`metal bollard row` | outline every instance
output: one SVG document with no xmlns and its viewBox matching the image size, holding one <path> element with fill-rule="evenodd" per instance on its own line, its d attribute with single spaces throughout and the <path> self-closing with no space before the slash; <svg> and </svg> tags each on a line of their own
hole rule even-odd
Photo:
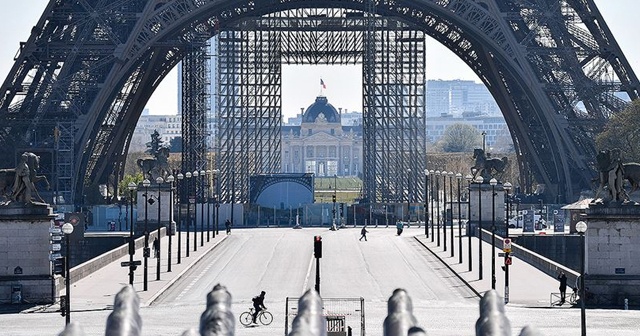
<svg viewBox="0 0 640 336">
<path fill-rule="evenodd" d="M 199 329 L 192 328 L 183 332 L 181 336 L 233 336 L 235 332 L 235 319 L 231 309 L 231 295 L 224 286 L 217 284 L 207 296 L 206 310 L 201 315 Z M 128 284 L 115 296 L 114 309 L 107 319 L 105 336 L 142 336 L 142 320 L 139 313 L 140 302 L 136 292 Z M 426 331 L 417 325 L 418 321 L 414 315 L 412 301 L 408 293 L 403 289 L 396 289 L 388 301 L 387 315 L 383 323 L 383 336 L 427 336 Z M 292 329 L 288 336 L 327 336 L 327 322 L 323 313 L 323 302 L 319 294 L 314 290 L 308 290 L 298 301 L 298 313 L 292 322 Z M 476 322 L 476 336 L 511 336 L 511 325 L 506 315 L 503 301 L 495 290 L 489 290 L 480 301 L 480 316 Z M 59 336 L 85 336 L 84 332 L 76 322 L 69 324 Z M 527 326 L 521 330 L 520 336 L 542 336 L 537 329 Z"/>
</svg>

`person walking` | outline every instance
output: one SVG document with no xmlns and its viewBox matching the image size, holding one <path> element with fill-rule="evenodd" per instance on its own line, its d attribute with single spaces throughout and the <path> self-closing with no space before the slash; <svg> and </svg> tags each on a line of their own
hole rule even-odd
<svg viewBox="0 0 640 336">
<path fill-rule="evenodd" d="M 397 221 L 396 223 L 397 231 L 397 235 L 400 236 L 403 231 L 404 224 L 400 221 Z"/>
<path fill-rule="evenodd" d="M 226 233 L 228 236 L 231 232 L 231 223 L 229 219 L 228 218 L 225 222 Z"/>
<path fill-rule="evenodd" d="M 156 237 L 153 242 L 154 258 L 158 258 L 159 247 L 159 241 L 157 237 Z"/>
<path fill-rule="evenodd" d="M 364 237 L 365 241 L 367 241 L 366 233 L 368 233 L 368 231 L 366 229 L 366 225 L 362 227 L 361 232 L 361 236 L 359 240 L 361 241 Z"/>
<path fill-rule="evenodd" d="M 559 305 L 563 305 L 565 302 L 566 298 L 567 278 L 564 272 L 560 272 L 560 273 L 557 278 L 559 279 L 560 283 L 559 287 L 560 293 L 560 301 Z"/>
</svg>

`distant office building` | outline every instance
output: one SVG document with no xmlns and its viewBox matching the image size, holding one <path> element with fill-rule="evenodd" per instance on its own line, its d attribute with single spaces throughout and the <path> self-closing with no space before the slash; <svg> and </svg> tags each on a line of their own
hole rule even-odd
<svg viewBox="0 0 640 336">
<path fill-rule="evenodd" d="M 344 126 L 342 121 L 341 114 L 329 103 L 327 98 L 323 96 L 318 96 L 315 102 L 306 109 L 300 116 L 300 124 L 295 126 L 282 126 L 282 173 L 314 173 L 317 177 L 342 176 L 358 176 L 362 171 L 362 124 L 354 126 Z"/>
<path fill-rule="evenodd" d="M 426 84 L 426 95 L 425 97 L 427 117 L 437 117 L 443 114 L 459 117 L 465 114 L 477 114 L 491 116 L 500 116 L 501 112 L 490 93 L 483 84 L 465 80 L 428 80 Z"/>
<path fill-rule="evenodd" d="M 512 149 L 512 141 L 507 124 L 502 116 L 486 116 L 475 114 L 466 114 L 457 118 L 452 115 L 443 115 L 436 117 L 427 118 L 426 134 L 428 142 L 433 144 L 439 141 L 444 134 L 446 128 L 454 124 L 467 124 L 472 126 L 478 130 L 478 134 L 486 133 L 485 139 L 487 148 L 499 151 L 507 151 Z"/>
<path fill-rule="evenodd" d="M 168 145 L 173 138 L 181 136 L 182 129 L 181 116 L 179 115 L 150 115 L 148 109 L 145 109 L 137 123 L 130 145 L 129 152 L 143 152 L 147 150 L 146 143 L 151 142 L 151 134 L 157 130 L 160 135 L 163 142 Z"/>
</svg>

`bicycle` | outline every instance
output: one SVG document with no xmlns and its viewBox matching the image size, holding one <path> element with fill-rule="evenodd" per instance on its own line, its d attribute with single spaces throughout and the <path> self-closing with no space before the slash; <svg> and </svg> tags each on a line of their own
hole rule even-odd
<svg viewBox="0 0 640 336">
<path fill-rule="evenodd" d="M 576 305 L 579 301 L 579 293 L 578 289 L 574 287 L 573 290 L 572 294 L 569 297 L 569 298 L 568 302 L 572 305 Z"/>
<path fill-rule="evenodd" d="M 258 314 L 255 321 L 259 321 L 262 325 L 267 325 L 271 324 L 273 320 L 273 316 L 270 312 L 263 308 Z M 253 315 L 255 311 L 254 307 L 249 309 L 249 311 L 242 312 L 239 318 L 240 323 L 246 327 L 252 324 L 253 319 Z"/>
</svg>

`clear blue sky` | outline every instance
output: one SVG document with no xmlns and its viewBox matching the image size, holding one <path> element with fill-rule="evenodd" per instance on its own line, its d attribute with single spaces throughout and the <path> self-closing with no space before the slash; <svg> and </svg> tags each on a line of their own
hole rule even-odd
<svg viewBox="0 0 640 336">
<path fill-rule="evenodd" d="M 327 87 L 323 92 L 334 106 L 361 111 L 361 71 L 359 66 L 283 66 L 283 113 L 287 116 L 292 116 L 299 112 L 301 107 L 305 107 L 312 103 L 320 91 L 320 78 L 322 77 Z M 48 1 L 44 0 L 4 0 L 0 14 L 0 75 L 3 81 L 13 63 L 13 58 L 17 53 L 20 41 L 26 41 L 30 31 L 40 17 Z M 640 45 L 637 41 L 640 24 L 637 10 L 638 0 L 595 0 L 606 21 L 636 73 L 640 77 Z M 455 56 L 429 38 L 427 46 L 427 66 L 426 73 L 428 79 L 465 79 L 478 81 L 476 76 Z M 177 108 L 176 73 L 174 70 L 156 91 L 147 106 L 153 114 L 174 114 Z"/>
</svg>

